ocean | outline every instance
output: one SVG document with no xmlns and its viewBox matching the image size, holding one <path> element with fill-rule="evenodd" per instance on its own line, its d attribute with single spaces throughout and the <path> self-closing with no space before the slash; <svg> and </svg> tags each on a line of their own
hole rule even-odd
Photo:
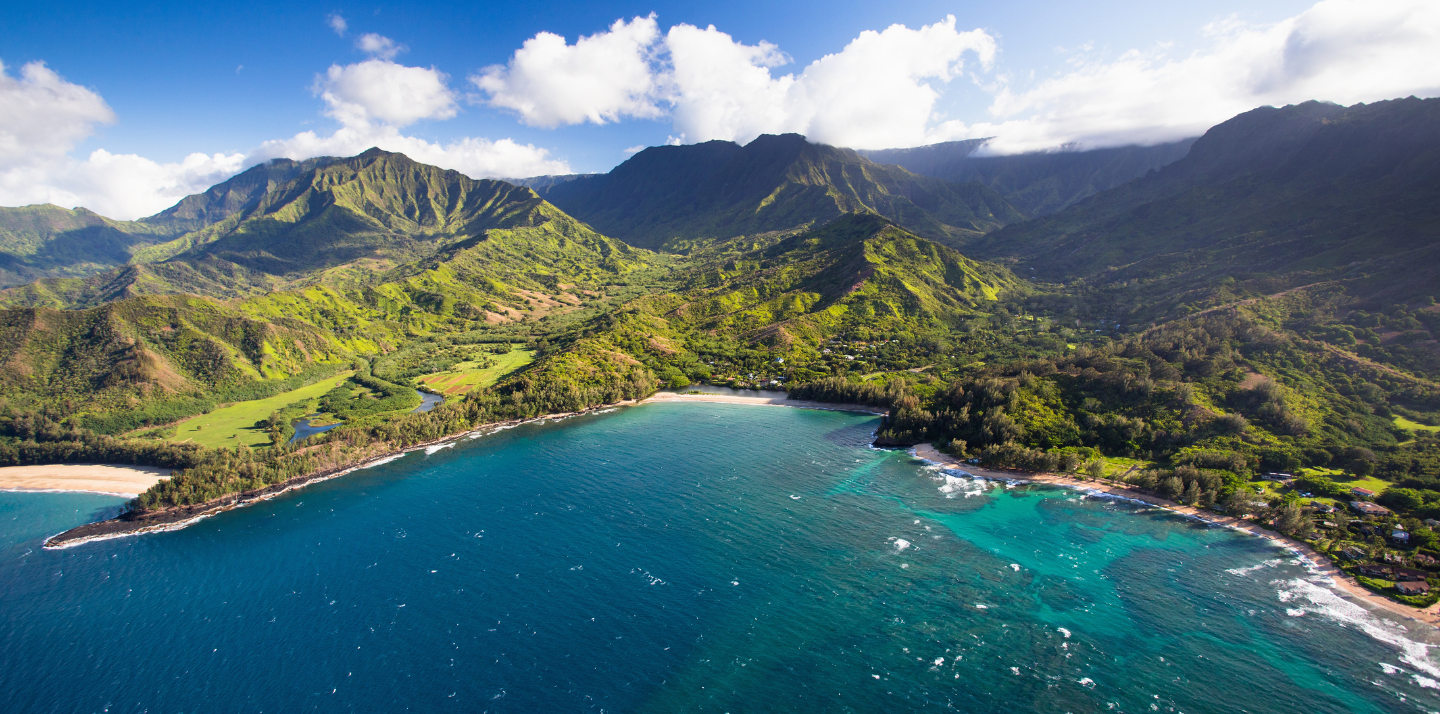
<svg viewBox="0 0 1440 714">
<path fill-rule="evenodd" d="M 1429 650 L 1437 636 L 1341 598 L 1294 557 L 1267 542 L 1135 504 L 1058 488 L 987 483 L 947 476 L 900 452 L 867 447 L 878 420 L 871 415 L 724 404 L 675 403 L 642 406 L 509 429 L 410 455 L 176 531 L 44 551 L 43 538 L 114 511 L 120 498 L 82 494 L 0 492 L 0 712 L 1168 712 L 1424 712 L 1440 710 L 1440 660 Z"/>
</svg>

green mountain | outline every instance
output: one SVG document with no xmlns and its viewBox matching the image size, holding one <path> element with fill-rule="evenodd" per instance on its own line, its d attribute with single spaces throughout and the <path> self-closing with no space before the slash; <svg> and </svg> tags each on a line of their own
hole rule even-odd
<svg viewBox="0 0 1440 714">
<path fill-rule="evenodd" d="M 471 296 L 476 304 L 519 288 L 534 289 L 614 277 L 646 265 L 649 259 L 626 244 L 601 236 L 538 197 L 532 190 L 499 181 L 470 179 L 459 173 L 415 162 L 402 155 L 373 149 L 353 158 L 317 161 L 290 180 L 272 185 L 261 195 L 214 224 L 136 251 L 131 265 L 82 279 L 44 280 L 3 293 L 4 304 L 86 307 L 133 295 L 190 293 L 225 298 L 263 295 L 282 289 L 321 284 L 357 288 L 396 282 L 451 291 L 451 298 Z M 239 196 L 243 191 L 217 188 L 201 196 Z M 251 187 L 275 172 L 252 171 Z"/>
<path fill-rule="evenodd" d="M 252 208 L 269 192 L 306 172 L 336 161 L 333 157 L 317 157 L 301 161 L 279 158 L 252 167 L 229 179 L 214 186 L 202 193 L 185 197 L 174 206 L 152 216 L 142 218 L 139 222 L 168 229 L 178 233 L 196 230 L 223 220 L 232 214 Z"/>
<path fill-rule="evenodd" d="M 818 225 L 853 211 L 871 211 L 884 216 L 920 236 L 952 244 L 1024 218 L 994 191 L 975 184 L 958 184 L 914 174 L 897 167 L 878 164 L 851 150 L 810 143 L 797 134 L 764 135 L 744 146 L 719 140 L 696 145 L 651 147 L 642 151 L 607 174 L 575 178 L 540 188 L 542 197 L 603 233 L 642 247 L 651 248 Z"/>
<path fill-rule="evenodd" d="M 71 210 L 48 204 L 9 208 L 0 207 L 0 287 L 23 284 L 44 277 L 87 275 L 126 264 L 137 250 L 168 239 L 178 232 L 168 227 L 137 222 L 111 220 L 83 208 Z"/>
<path fill-rule="evenodd" d="M 1056 214 L 994 232 L 967 244 L 966 251 L 980 257 L 1012 260 L 1044 279 L 1061 280 L 1103 276 L 1104 281 L 1155 284 L 1166 290 L 1220 281 L 1263 281 L 1268 290 L 1326 281 L 1346 281 L 1352 293 L 1395 302 L 1440 292 L 1440 124 L 1440 100 L 1411 98 L 1350 107 L 1314 102 L 1280 108 L 1259 108 L 1216 126 L 1194 143 L 1186 157 L 1152 174 L 1093 197 Z"/>
<path fill-rule="evenodd" d="M 1184 157 L 1196 139 L 1189 139 L 1150 146 L 1130 146 L 1082 151 L 1065 150 L 997 156 L 977 155 L 989 140 L 983 139 L 950 142 L 905 149 L 868 150 L 858 152 L 877 163 L 898 165 L 915 173 L 961 183 L 976 182 L 995 190 L 1019 210 L 1029 216 L 1044 216 L 1159 169 Z"/>
</svg>

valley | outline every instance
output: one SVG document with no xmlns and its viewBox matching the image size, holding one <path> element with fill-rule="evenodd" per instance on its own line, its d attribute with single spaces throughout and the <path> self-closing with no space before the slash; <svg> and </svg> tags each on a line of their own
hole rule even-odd
<svg viewBox="0 0 1440 714">
<path fill-rule="evenodd" d="M 115 241 L 110 263 L 45 264 L 48 273 L 1 290 L 0 460 L 9 465 L 81 460 L 152 464 L 177 470 L 133 501 L 126 517 L 140 523 L 233 502 L 487 426 L 584 411 L 699 384 L 789 391 L 791 399 L 862 405 L 886 412 L 875 444 L 902 448 L 924 443 L 988 467 L 1121 479 L 1128 487 L 1205 509 L 1248 508 L 1260 520 L 1297 537 L 1326 530 L 1315 509 L 1363 483 L 1417 541 L 1403 557 L 1414 559 L 1440 546 L 1423 519 L 1440 519 L 1440 361 L 1436 279 L 1433 152 L 1440 150 L 1440 102 L 1410 99 L 1347 108 L 1318 102 L 1247 112 L 1189 142 L 1096 154 L 971 157 L 974 145 L 869 153 L 811 143 L 795 135 L 642 150 L 608 174 L 517 181 L 477 180 L 374 148 L 355 157 L 261 164 L 154 217 L 124 224 L 41 208 L 0 209 L 0 225 L 30 225 L 29 256 L 85 225 Z M 1311 497 L 1260 480 L 1270 472 L 1303 474 Z M 297 419 L 328 430 L 295 440 Z M 1323 538 L 1336 554 L 1353 541 L 1333 532 Z M 445 398 L 425 411 L 417 388 Z M 876 159 L 895 160 L 948 178 L 923 175 Z"/>
</svg>

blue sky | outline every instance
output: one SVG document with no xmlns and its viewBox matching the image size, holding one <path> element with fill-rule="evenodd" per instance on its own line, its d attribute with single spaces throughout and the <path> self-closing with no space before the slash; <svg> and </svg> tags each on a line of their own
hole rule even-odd
<svg viewBox="0 0 1440 714">
<path fill-rule="evenodd" d="M 1262 2 L 1163 3 L 1113 0 L 1083 4 L 1070 2 L 791 2 L 355 4 L 35 3 L 9 7 L 0 26 L 0 55 L 11 90 L 90 93 L 48 119 L 42 106 L 29 117 L 0 115 L 0 144 L 11 121 L 16 143 L 33 147 L 0 154 L 0 206 L 38 200 L 90 204 L 130 218 L 255 160 L 392 141 L 398 151 L 428 141 L 431 161 L 473 174 L 544 169 L 607 171 L 635 146 L 715 138 L 746 141 L 758 132 L 798 130 L 816 140 L 873 148 L 994 135 L 996 152 L 1179 139 L 1256 105 L 1319 98 L 1347 103 L 1435 91 L 1435 70 L 1398 76 L 1393 67 L 1435 59 L 1436 3 L 1278 0 Z M 649 64 L 628 84 L 586 99 L 534 84 L 557 73 L 575 72 L 571 86 L 605 85 L 610 75 L 585 76 L 587 60 L 568 61 L 562 48 L 552 62 L 517 67 L 517 51 L 540 32 L 560 34 L 567 44 L 653 14 L 625 31 L 642 39 L 595 50 L 622 63 L 628 51 Z M 414 80 L 430 109 L 408 113 L 366 87 Z M 911 34 L 888 33 L 822 68 L 811 63 L 898 23 Z M 707 46 L 705 71 L 678 83 L 680 61 Z M 358 42 L 370 32 L 403 47 L 403 52 L 363 51 Z M 870 67 L 923 44 L 906 63 L 862 77 Z M 55 77 L 25 76 L 22 67 L 40 61 Z M 1296 40 L 1313 49 L 1297 71 Z M 877 108 L 894 109 L 895 126 L 876 116 Z M 507 62 L 484 84 L 471 79 Z M 75 125 L 51 136 L 41 125 Z M 346 20 L 343 34 L 330 24 L 336 14 Z M 913 31 L 935 27 L 924 43 Z M 445 153 L 467 138 L 481 142 Z M 736 66 L 735 51 L 754 60 Z M 694 26 L 683 38 L 674 27 Z"/>
</svg>

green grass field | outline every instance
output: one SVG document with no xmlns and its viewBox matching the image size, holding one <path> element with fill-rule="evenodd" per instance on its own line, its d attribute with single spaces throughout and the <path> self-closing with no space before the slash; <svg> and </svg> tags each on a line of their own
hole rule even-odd
<svg viewBox="0 0 1440 714">
<path fill-rule="evenodd" d="M 474 389 L 492 385 L 505 375 L 531 363 L 535 357 L 532 350 L 516 350 L 505 354 L 495 356 L 496 365 L 486 369 L 478 369 L 476 362 L 461 362 L 452 369 L 419 377 L 417 381 L 428 388 L 449 398 L 462 395 Z"/>
<path fill-rule="evenodd" d="M 1395 425 L 1412 433 L 1419 432 L 1432 432 L 1430 433 L 1440 432 L 1440 426 L 1431 426 L 1418 423 L 1399 416 L 1395 416 L 1394 421 Z"/>
<path fill-rule="evenodd" d="M 209 447 L 233 447 L 243 443 L 252 447 L 269 446 L 269 435 L 264 431 L 253 427 L 256 422 L 292 403 L 320 397 L 351 376 L 354 371 L 347 371 L 314 384 L 264 399 L 235 403 L 192 418 L 178 424 L 169 438 L 176 441 L 190 441 Z"/>
</svg>

